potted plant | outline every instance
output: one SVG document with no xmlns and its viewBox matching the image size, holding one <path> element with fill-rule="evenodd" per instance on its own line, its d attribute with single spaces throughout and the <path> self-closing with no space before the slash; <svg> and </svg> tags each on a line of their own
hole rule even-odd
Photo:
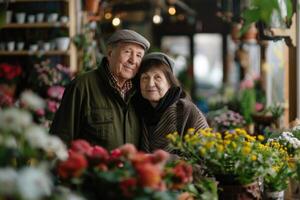
<svg viewBox="0 0 300 200">
<path fill-rule="evenodd" d="M 258 181 L 262 177 L 264 177 L 273 165 L 274 161 L 271 156 L 273 152 L 271 148 L 261 143 L 264 138 L 262 135 L 256 137 L 250 135 L 243 129 L 230 130 L 223 134 L 207 129 L 195 131 L 194 129 L 190 129 L 182 139 L 177 133 L 170 134 L 168 136 L 174 149 L 179 151 L 184 156 L 196 163 L 202 163 L 206 168 L 208 173 L 216 177 L 220 189 L 219 197 L 225 199 L 235 199 L 239 196 L 246 196 L 250 195 L 253 199 L 262 197 Z"/>
</svg>

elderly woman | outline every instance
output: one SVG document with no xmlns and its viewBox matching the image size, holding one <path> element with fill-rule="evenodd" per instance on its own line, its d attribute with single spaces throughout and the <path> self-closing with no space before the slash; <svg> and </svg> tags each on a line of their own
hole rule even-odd
<svg viewBox="0 0 300 200">
<path fill-rule="evenodd" d="M 199 129 L 208 127 L 207 121 L 199 109 L 195 105 L 181 88 L 177 79 L 174 75 L 172 69 L 174 65 L 174 61 L 170 57 L 163 53 L 157 52 L 146 55 L 143 59 L 137 77 L 137 83 L 140 89 L 140 95 L 137 102 L 138 112 L 141 114 L 143 129 L 141 145 L 141 149 L 147 152 L 152 152 L 157 149 L 162 149 L 171 153 L 171 149 L 169 146 L 169 142 L 165 135 L 176 131 L 182 135 L 186 133 L 187 129 L 192 128 Z"/>
</svg>

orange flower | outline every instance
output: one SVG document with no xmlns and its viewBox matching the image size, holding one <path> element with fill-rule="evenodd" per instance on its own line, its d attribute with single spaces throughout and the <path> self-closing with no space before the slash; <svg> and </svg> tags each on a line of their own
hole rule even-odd
<svg viewBox="0 0 300 200">
<path fill-rule="evenodd" d="M 139 184 L 140 184 L 145 187 L 149 187 L 155 189 L 159 189 L 160 187 L 161 179 L 161 175 L 160 171 L 156 166 L 149 163 L 145 163 L 147 164 L 140 164 L 136 166 L 136 168 L 138 175 Z"/>
</svg>

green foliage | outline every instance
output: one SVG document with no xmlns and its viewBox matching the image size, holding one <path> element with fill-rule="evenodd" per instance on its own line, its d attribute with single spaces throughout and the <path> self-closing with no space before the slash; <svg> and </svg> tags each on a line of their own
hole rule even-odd
<svg viewBox="0 0 300 200">
<path fill-rule="evenodd" d="M 246 124 L 249 124 L 253 122 L 251 114 L 255 111 L 254 110 L 256 101 L 256 97 L 255 90 L 253 89 L 247 89 L 242 91 L 240 101 L 240 106 L 241 112 L 246 122 Z"/>
<path fill-rule="evenodd" d="M 292 16 L 293 7 L 292 6 L 292 1 L 290 0 L 284 0 L 286 6 L 287 12 L 287 16 L 284 20 L 280 14 L 280 8 L 279 1 L 277 0 L 252 0 L 251 3 L 250 7 L 245 10 L 244 10 L 243 14 L 244 22 L 241 32 L 242 33 L 246 32 L 249 28 L 251 24 L 260 21 L 268 25 L 270 25 L 272 14 L 277 11 L 279 13 L 279 17 L 281 17 L 281 20 L 287 23 L 289 23 Z"/>
</svg>

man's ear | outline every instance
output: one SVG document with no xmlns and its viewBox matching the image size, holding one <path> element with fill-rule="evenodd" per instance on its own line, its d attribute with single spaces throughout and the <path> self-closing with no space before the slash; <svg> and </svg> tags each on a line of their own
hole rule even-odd
<svg viewBox="0 0 300 200">
<path fill-rule="evenodd" d="M 113 49 L 110 47 L 108 47 L 107 50 L 107 57 L 110 57 L 112 54 Z"/>
</svg>

